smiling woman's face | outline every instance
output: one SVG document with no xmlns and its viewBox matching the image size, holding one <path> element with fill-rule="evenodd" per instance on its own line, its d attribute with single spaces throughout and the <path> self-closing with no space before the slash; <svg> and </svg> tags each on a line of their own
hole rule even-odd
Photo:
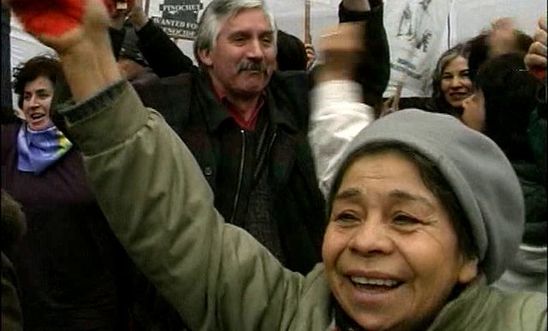
<svg viewBox="0 0 548 331">
<path fill-rule="evenodd" d="M 53 84 L 50 79 L 44 76 L 40 76 L 25 85 L 23 96 L 22 110 L 29 128 L 36 131 L 45 129 L 51 125 L 50 110 L 54 89 Z"/>
<path fill-rule="evenodd" d="M 368 330 L 410 330 L 423 327 L 436 315 L 446 302 L 455 284 L 470 282 L 477 274 L 476 263 L 465 259 L 459 250 L 456 233 L 446 211 L 440 202 L 425 185 L 416 165 L 397 152 L 381 152 L 358 158 L 347 170 L 333 201 L 332 210 L 323 245 L 323 258 L 327 277 L 333 294 L 346 313 L 356 322 Z"/>
<path fill-rule="evenodd" d="M 462 101 L 472 93 L 473 85 L 471 79 L 470 81 L 468 63 L 467 59 L 461 56 L 458 56 L 449 62 L 444 69 L 442 73 L 441 83 L 441 87 L 440 87 L 446 101 L 453 107 L 457 108 L 462 106 Z"/>
</svg>

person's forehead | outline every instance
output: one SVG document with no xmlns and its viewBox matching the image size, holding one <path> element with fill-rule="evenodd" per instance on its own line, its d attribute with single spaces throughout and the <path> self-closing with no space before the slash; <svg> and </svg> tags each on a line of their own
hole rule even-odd
<svg viewBox="0 0 548 331">
<path fill-rule="evenodd" d="M 451 69 L 453 69 L 465 67 L 467 68 L 468 66 L 468 62 L 466 58 L 465 58 L 461 55 L 457 55 L 457 56 L 449 61 L 448 62 L 446 65 L 444 69 L 446 70 Z"/>
<path fill-rule="evenodd" d="M 413 162 L 406 157 L 397 152 L 390 151 L 377 154 L 361 156 L 355 160 L 345 172 L 341 185 L 336 193 L 335 200 L 359 200 L 374 195 L 395 202 L 411 203 L 415 205 L 422 205 L 431 209 L 437 204 L 437 199 L 434 194 L 425 184 L 420 173 L 419 167 Z"/>
<path fill-rule="evenodd" d="M 271 26 L 269 22 L 269 18 L 263 10 L 259 8 L 250 8 L 248 9 L 243 9 L 236 13 L 235 15 L 227 17 L 221 22 L 221 31 L 231 32 L 236 30 L 259 29 L 267 31 L 271 31 Z"/>
<path fill-rule="evenodd" d="M 392 151 L 382 151 L 377 153 L 362 155 L 355 159 L 345 171 L 342 184 L 348 184 L 353 185 L 360 180 L 385 180 L 389 179 L 393 184 L 409 185 L 416 184 L 424 185 L 418 166 L 407 157 L 403 156 L 400 152 Z"/>
<path fill-rule="evenodd" d="M 46 76 L 42 75 L 34 79 L 27 82 L 24 89 L 25 91 L 30 90 L 36 90 L 53 89 L 53 85 L 52 81 Z"/>
</svg>

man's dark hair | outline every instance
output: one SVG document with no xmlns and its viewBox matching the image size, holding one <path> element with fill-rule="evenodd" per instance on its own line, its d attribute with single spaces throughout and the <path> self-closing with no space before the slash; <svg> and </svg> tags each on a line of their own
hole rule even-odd
<svg viewBox="0 0 548 331">
<path fill-rule="evenodd" d="M 302 71 L 307 69 L 307 56 L 304 44 L 300 39 L 295 36 L 280 30 L 278 30 L 277 43 L 277 58 L 278 70 L 282 71 L 293 70 L 298 70 Z"/>
<path fill-rule="evenodd" d="M 468 61 L 469 65 L 471 79 L 474 80 L 477 73 L 482 64 L 486 62 L 490 57 L 489 50 L 489 32 L 484 32 L 466 42 L 466 47 L 469 53 Z M 515 53 L 525 54 L 528 50 L 533 41 L 531 37 L 522 31 L 516 29 L 513 31 L 514 35 L 514 43 L 513 48 Z"/>
</svg>

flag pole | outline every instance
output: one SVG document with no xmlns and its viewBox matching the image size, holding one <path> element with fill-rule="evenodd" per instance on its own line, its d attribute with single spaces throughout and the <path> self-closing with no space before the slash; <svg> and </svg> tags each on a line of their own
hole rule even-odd
<svg viewBox="0 0 548 331">
<path fill-rule="evenodd" d="M 312 43 L 312 39 L 310 31 L 310 8 L 311 4 L 310 1 L 312 0 L 305 0 L 305 7 L 304 28 L 304 43 L 306 44 L 310 44 Z"/>
<path fill-rule="evenodd" d="M 144 0 L 144 9 L 145 13 L 147 16 L 147 17 L 149 16 L 149 12 L 150 0 Z"/>
</svg>

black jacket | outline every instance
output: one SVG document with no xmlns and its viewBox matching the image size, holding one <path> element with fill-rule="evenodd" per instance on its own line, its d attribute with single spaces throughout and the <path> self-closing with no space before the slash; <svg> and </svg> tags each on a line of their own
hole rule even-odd
<svg viewBox="0 0 548 331">
<path fill-rule="evenodd" d="M 321 259 L 321 246 L 325 220 L 324 201 L 318 188 L 313 159 L 307 137 L 309 110 L 308 94 L 312 81 L 308 72 L 275 72 L 267 88 L 262 122 L 255 137 L 242 135 L 224 107 L 213 94 L 206 74 L 181 59 L 177 61 L 177 54 L 169 50 L 174 45 L 160 28 L 150 21 L 138 33 L 141 51 L 153 69 L 164 77 L 169 69 L 181 74 L 144 84 L 134 84 L 144 104 L 158 110 L 193 152 L 215 194 L 215 205 L 227 221 L 246 228 L 246 215 L 257 173 L 265 166 L 269 171 L 272 199 L 271 216 L 277 223 L 283 256 L 282 263 L 293 270 L 306 273 Z M 356 76 L 362 84 L 367 102 L 371 104 L 380 101 L 389 77 L 389 59 L 388 46 L 382 20 L 383 11 L 382 4 L 374 2 L 372 11 L 365 14 L 346 10 L 341 4 L 339 14 L 340 22 L 355 21 L 368 21 L 364 41 L 367 51 L 362 64 L 357 68 Z M 255 164 L 244 163 L 243 169 L 238 169 L 249 150 L 244 147 L 249 138 L 252 142 L 266 141 L 267 147 L 256 149 Z M 161 61 L 162 54 L 167 54 Z"/>
<path fill-rule="evenodd" d="M 209 87 L 208 76 L 195 69 L 188 73 L 155 81 L 150 84 L 135 86 L 144 104 L 159 111 L 187 145 L 200 165 L 204 174 L 215 194 L 215 204 L 227 221 L 245 227 L 246 206 L 253 188 L 254 172 L 268 169 L 273 200 L 272 217 L 277 222 L 286 267 L 306 274 L 321 258 L 320 251 L 325 220 L 324 201 L 318 187 L 312 155 L 307 139 L 308 126 L 308 76 L 302 72 L 274 74 L 266 90 L 265 104 L 261 112 L 269 126 L 262 125 L 257 135 L 264 135 L 264 148 L 254 148 L 258 155 L 256 164 L 244 167 L 243 174 L 238 168 L 244 154 L 243 141 L 240 130 Z"/>
</svg>

